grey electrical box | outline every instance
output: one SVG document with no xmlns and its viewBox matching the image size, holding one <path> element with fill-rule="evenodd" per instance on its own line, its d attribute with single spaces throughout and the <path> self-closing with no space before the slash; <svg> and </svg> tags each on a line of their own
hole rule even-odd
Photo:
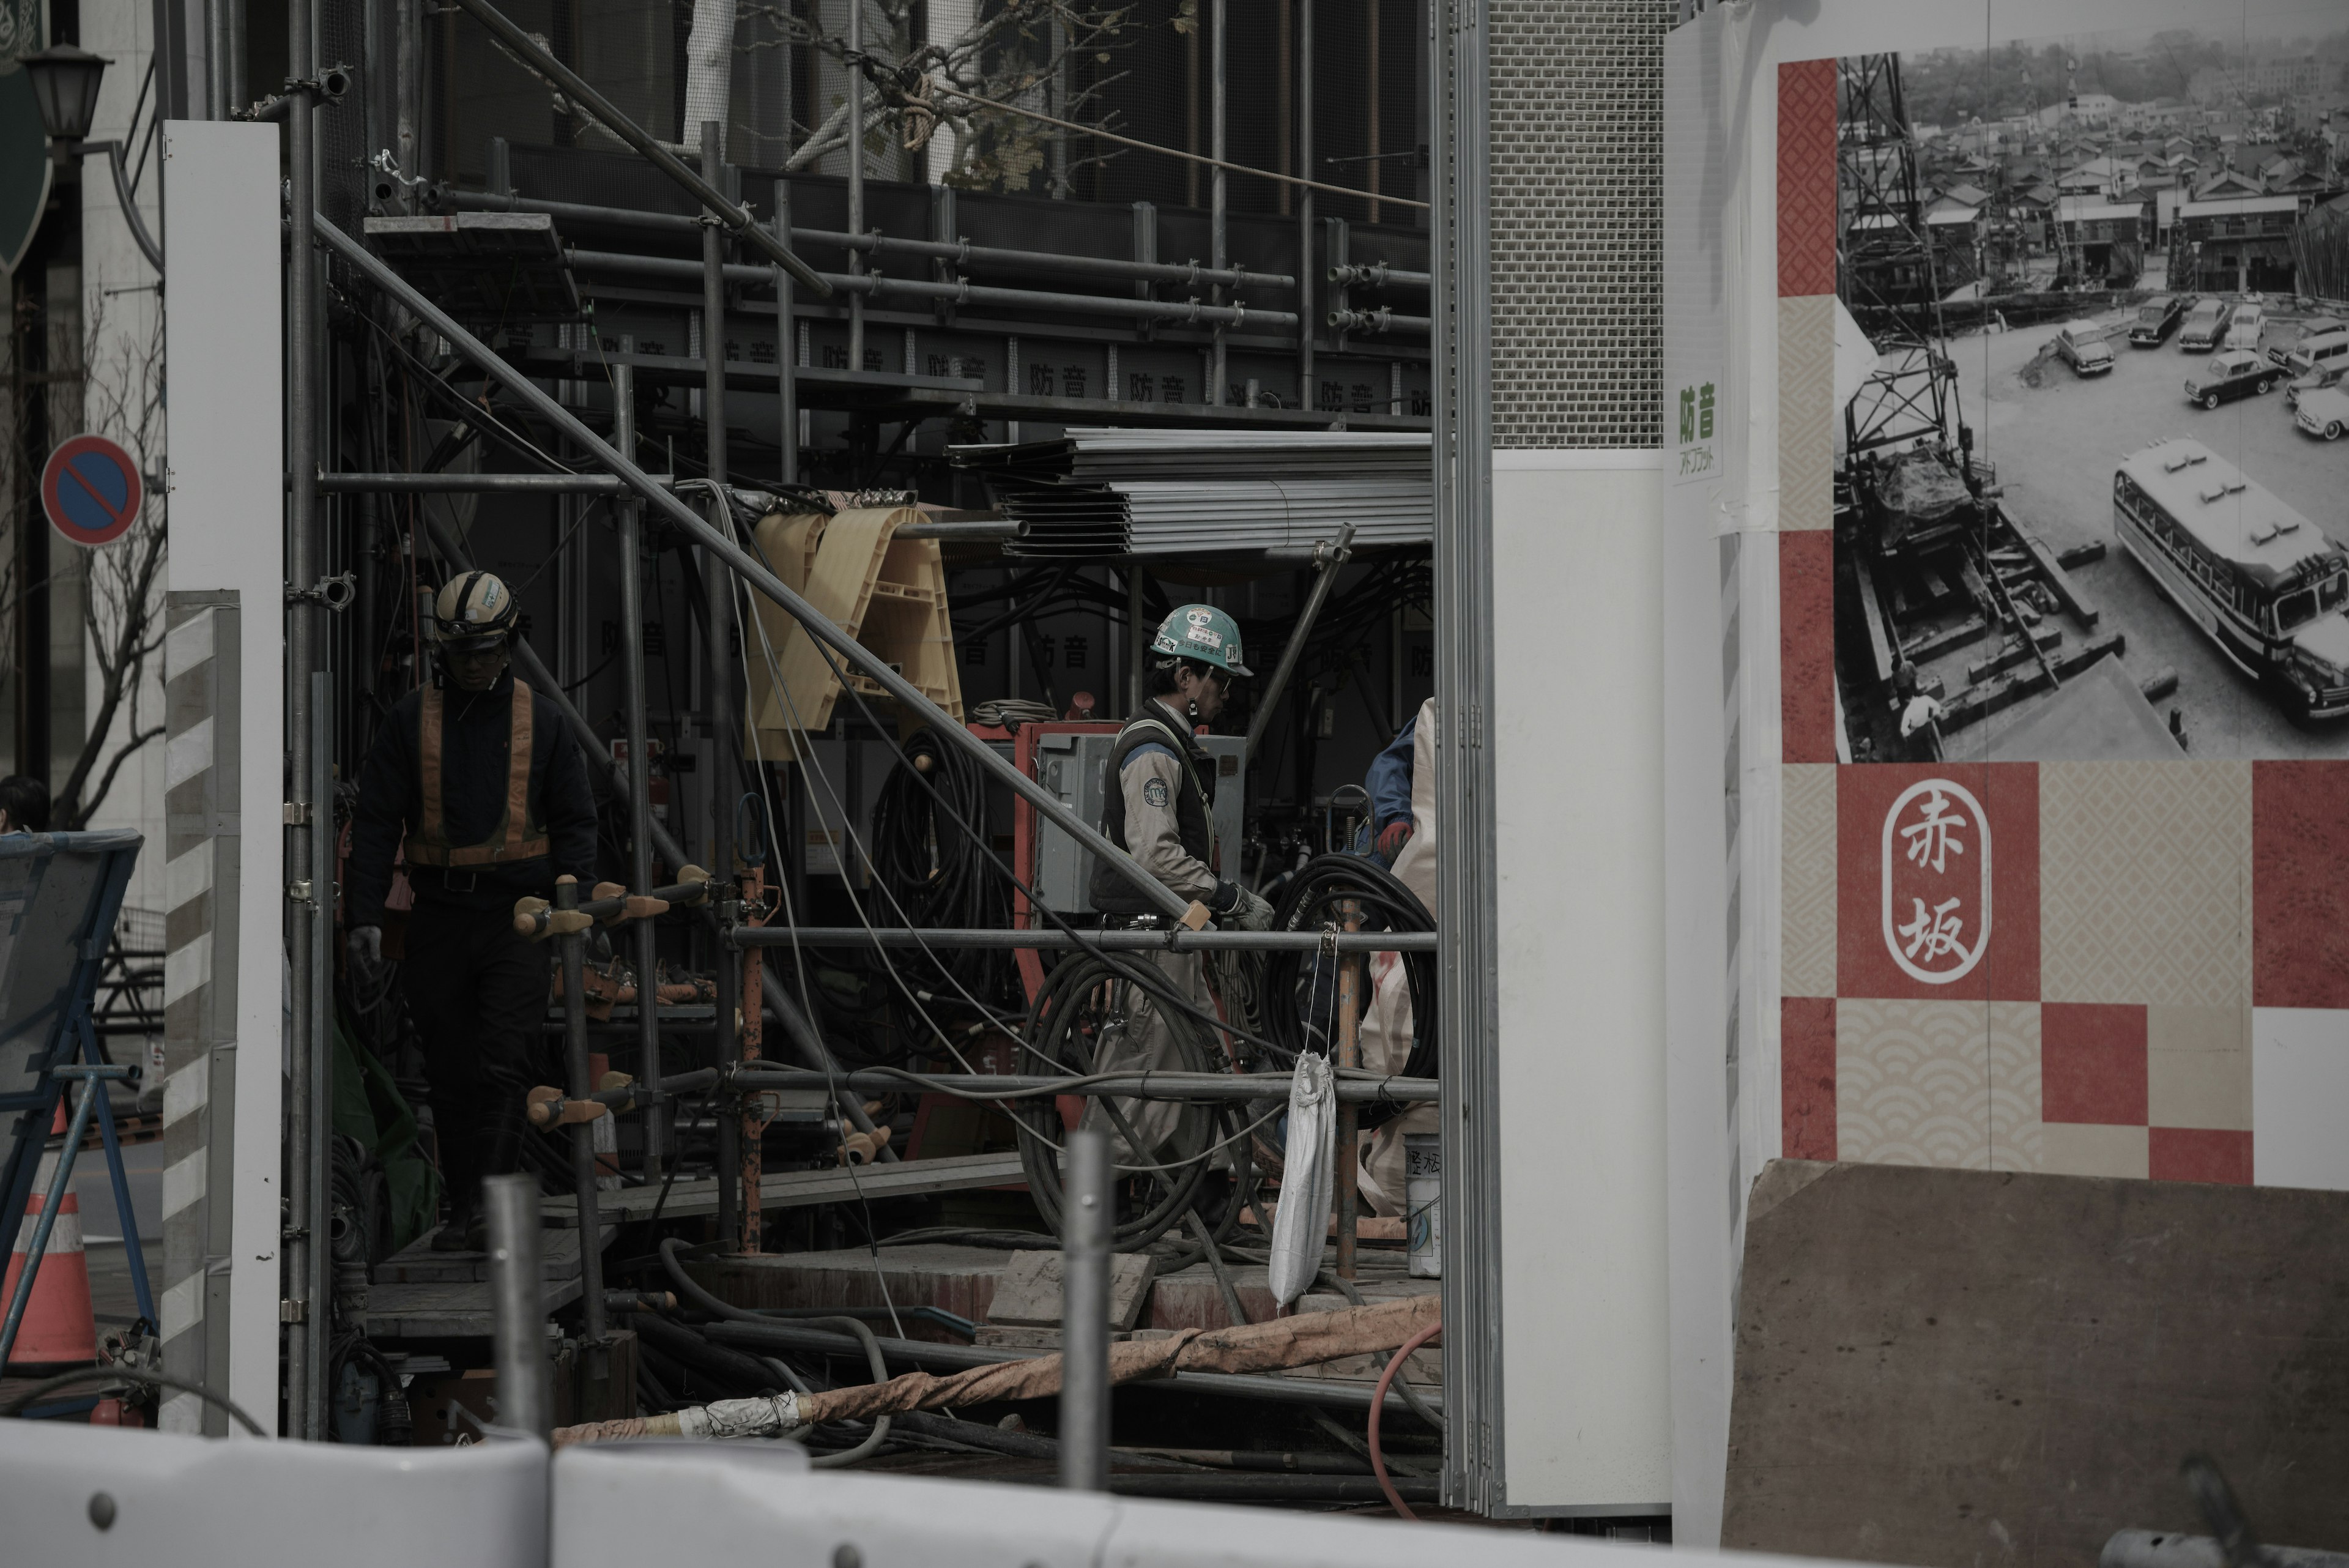
<svg viewBox="0 0 2349 1568">
<path fill-rule="evenodd" d="M 1101 824 L 1108 783 L 1104 773 L 1116 739 L 1115 733 L 1048 732 L 1038 737 L 1036 765 L 1038 779 L 1087 824 Z M 1088 891 L 1093 857 L 1064 832 L 1040 815 L 1037 819 L 1036 890 L 1047 907 L 1064 915 L 1092 912 Z M 1242 736 L 1199 737 L 1216 769 L 1213 816 L 1222 860 L 1218 875 L 1234 877 L 1238 872 L 1245 794 L 1246 742 Z"/>
</svg>

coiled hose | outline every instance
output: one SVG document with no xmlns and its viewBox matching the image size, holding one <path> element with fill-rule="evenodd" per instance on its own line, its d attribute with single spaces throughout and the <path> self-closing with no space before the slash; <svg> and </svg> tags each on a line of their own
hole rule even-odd
<svg viewBox="0 0 2349 1568">
<path fill-rule="evenodd" d="M 1376 859 L 1347 854 L 1323 854 L 1296 872 L 1275 915 L 1274 929 L 1288 931 L 1317 930 L 1343 923 L 1340 906 L 1350 901 L 1359 908 L 1363 930 L 1425 933 L 1434 929 L 1434 920 L 1410 888 Z M 1288 1051 L 1325 1053 L 1335 1044 L 1309 1022 L 1334 1015 L 1336 972 L 1319 954 L 1293 951 L 1266 953 L 1258 992 L 1258 1030 Z M 1402 955 L 1412 995 L 1413 1039 L 1402 1076 L 1435 1077 L 1439 1063 L 1436 954 L 1413 951 Z M 1359 1125 L 1367 1131 L 1388 1121 L 1407 1107 L 1381 1102 L 1361 1106 Z"/>
<path fill-rule="evenodd" d="M 978 846 L 987 820 L 985 782 L 977 762 L 925 726 L 905 740 L 899 759 L 880 789 L 872 813 L 870 846 L 874 873 L 911 925 L 922 929 L 998 929 L 1009 926 L 1010 888 Z M 934 953 L 935 961 L 976 994 L 990 995 L 1003 970 L 1003 955 L 980 949 Z M 926 759 L 928 778 L 916 776 Z M 941 818 L 949 813 L 968 828 Z"/>
<path fill-rule="evenodd" d="M 1121 1054 L 1143 1019 L 1168 1032 L 1176 1059 L 1165 1064 L 1168 1071 L 1214 1072 L 1226 1066 L 1204 1023 L 1150 997 L 1117 969 L 1092 955 L 1076 953 L 1054 967 L 1031 1007 L 1024 1053 L 1031 1068 L 1081 1075 L 1135 1064 Z M 1135 1127 L 1144 1110 L 1173 1104 L 1107 1096 L 1088 1097 L 1085 1106 L 1099 1108 L 1099 1125 L 1124 1143 L 1119 1180 L 1134 1180 L 1144 1195 L 1140 1213 L 1115 1225 L 1112 1245 L 1119 1251 L 1137 1251 L 1158 1241 L 1198 1203 L 1208 1166 L 1227 1150 L 1235 1179 L 1235 1194 L 1215 1231 L 1219 1241 L 1235 1227 L 1251 1180 L 1247 1138 L 1234 1136 L 1244 1123 L 1230 1106 L 1180 1103 L 1171 1125 L 1151 1136 Z M 1022 1100 L 1009 1107 L 1019 1134 L 1023 1169 L 1038 1209 L 1055 1235 L 1063 1230 L 1060 1153 L 1067 1133 L 1057 1100 Z M 1135 1171 L 1133 1166 L 1169 1166 L 1180 1168 Z M 1195 1262 L 1204 1249 L 1186 1254 Z"/>
</svg>

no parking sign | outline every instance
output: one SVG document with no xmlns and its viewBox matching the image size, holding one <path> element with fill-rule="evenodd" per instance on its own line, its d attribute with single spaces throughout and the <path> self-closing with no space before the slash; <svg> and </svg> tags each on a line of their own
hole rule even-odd
<svg viewBox="0 0 2349 1568">
<path fill-rule="evenodd" d="M 51 453 L 42 472 L 41 497 L 45 513 L 55 530 L 68 542 L 84 546 L 101 546 L 120 538 L 135 523 L 144 495 L 140 468 L 121 445 L 104 437 L 85 434 L 60 443 Z"/>
</svg>

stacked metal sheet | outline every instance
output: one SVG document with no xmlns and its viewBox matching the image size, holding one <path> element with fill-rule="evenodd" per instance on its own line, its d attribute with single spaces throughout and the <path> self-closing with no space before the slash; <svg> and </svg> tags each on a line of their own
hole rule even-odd
<svg viewBox="0 0 2349 1568">
<path fill-rule="evenodd" d="M 1007 547 L 1012 553 L 1033 556 L 1160 556 L 1309 549 L 1352 523 L 1358 548 L 1432 542 L 1433 514 L 1429 438 L 1420 433 L 1191 431 L 1071 427 L 1059 441 L 955 448 L 955 460 L 982 475 L 1000 510 L 1028 525 L 1024 537 Z"/>
</svg>

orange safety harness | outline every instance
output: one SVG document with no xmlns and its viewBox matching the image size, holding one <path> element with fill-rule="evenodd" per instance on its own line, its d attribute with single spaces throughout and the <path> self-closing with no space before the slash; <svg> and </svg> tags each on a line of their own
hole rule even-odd
<svg viewBox="0 0 2349 1568">
<path fill-rule="evenodd" d="M 419 739 L 421 822 L 404 841 L 403 853 L 409 865 L 461 868 L 550 856 L 551 843 L 545 836 L 525 836 L 533 743 L 532 692 L 519 677 L 513 680 L 507 797 L 502 819 L 484 843 L 452 847 L 445 834 L 442 793 L 443 693 L 437 684 L 422 689 L 419 720 Z"/>
</svg>

